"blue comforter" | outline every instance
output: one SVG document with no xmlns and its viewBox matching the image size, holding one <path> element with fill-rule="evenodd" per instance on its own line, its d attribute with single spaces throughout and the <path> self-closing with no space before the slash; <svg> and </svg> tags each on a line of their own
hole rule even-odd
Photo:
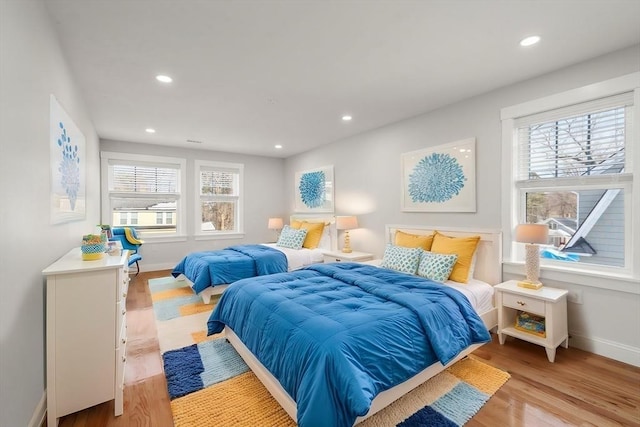
<svg viewBox="0 0 640 427">
<path fill-rule="evenodd" d="M 375 396 L 415 375 L 436 361 L 446 364 L 470 344 L 490 341 L 490 336 L 482 321 L 462 294 L 455 290 L 425 279 L 385 269 L 354 263 L 315 264 L 294 272 L 238 281 L 226 289 L 208 322 L 208 334 L 220 332 L 227 324 L 251 351 L 276 378 L 297 404 L 297 420 L 300 427 L 327 426 L 351 426 L 357 417 L 367 413 Z"/>
<path fill-rule="evenodd" d="M 198 293 L 210 286 L 232 283 L 241 279 L 263 275 L 286 272 L 288 268 L 287 258 L 283 252 L 264 245 L 236 245 L 221 250 L 197 252 L 188 255 L 171 271 L 174 277 L 184 274 L 193 284 L 194 291 Z"/>
</svg>

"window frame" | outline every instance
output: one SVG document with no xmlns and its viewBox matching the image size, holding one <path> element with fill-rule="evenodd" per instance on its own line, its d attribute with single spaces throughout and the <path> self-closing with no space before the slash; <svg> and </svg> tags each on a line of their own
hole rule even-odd
<svg viewBox="0 0 640 427">
<path fill-rule="evenodd" d="M 166 156 L 155 156 L 127 153 L 101 151 L 100 155 L 101 159 L 101 195 L 102 203 L 101 218 L 101 223 L 106 224 L 110 224 L 112 220 L 112 210 L 111 199 L 113 194 L 117 194 L 121 198 L 123 193 L 117 192 L 110 192 L 109 187 L 109 166 L 111 161 L 121 161 L 129 163 L 138 163 L 142 166 L 159 165 L 167 165 L 176 166 L 179 170 L 178 175 L 176 205 L 176 212 L 179 219 L 176 223 L 176 229 L 175 233 L 157 233 L 149 234 L 140 229 L 140 234 L 145 241 L 162 242 L 185 241 L 187 236 L 187 219 L 188 213 L 186 199 L 186 159 Z M 131 198 L 140 197 L 139 195 L 135 195 Z"/>
<path fill-rule="evenodd" d="M 194 230 L 195 240 L 210 240 L 236 238 L 240 239 L 244 237 L 244 217 L 243 213 L 244 201 L 244 164 L 226 162 L 203 160 L 195 160 L 194 165 L 194 212 L 193 216 L 194 222 Z M 201 226 L 202 221 L 201 218 L 202 211 L 201 204 L 203 200 L 213 200 L 211 199 L 226 200 L 236 200 L 236 213 L 235 222 L 237 225 L 235 230 L 231 231 L 202 231 Z M 238 173 L 238 195 L 230 196 L 226 195 L 204 196 L 200 195 L 200 174 L 203 168 L 208 169 L 219 169 L 227 171 L 232 170 Z"/>
<path fill-rule="evenodd" d="M 629 107 L 631 114 L 626 123 L 626 140 L 625 145 L 626 167 L 623 173 L 597 177 L 594 181 L 603 188 L 622 188 L 624 192 L 625 228 L 625 254 L 625 267 L 609 267 L 582 263 L 577 266 L 560 261 L 541 259 L 541 278 L 566 282 L 579 282 L 585 285 L 640 294 L 638 283 L 640 276 L 640 226 L 633 226 L 631 213 L 640 211 L 640 111 L 640 71 L 616 78 L 508 107 L 501 109 L 502 131 L 502 182 L 503 273 L 523 275 L 524 251 L 523 245 L 514 242 L 515 230 L 525 210 L 524 193 L 531 190 L 552 189 L 556 192 L 560 189 L 584 189 L 575 185 L 575 180 L 559 178 L 551 180 L 540 186 L 517 186 L 518 132 L 516 123 L 518 118 L 587 102 L 627 92 L 633 92 L 633 106 Z"/>
</svg>

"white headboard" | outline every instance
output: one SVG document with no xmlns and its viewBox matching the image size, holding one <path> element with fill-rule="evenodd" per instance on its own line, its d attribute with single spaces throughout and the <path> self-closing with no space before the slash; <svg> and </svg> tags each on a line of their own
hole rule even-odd
<svg viewBox="0 0 640 427">
<path fill-rule="evenodd" d="M 395 234 L 397 230 L 412 234 L 420 235 L 431 234 L 436 230 L 443 234 L 454 237 L 480 236 L 480 240 L 476 253 L 476 261 L 474 273 L 474 278 L 478 279 L 493 285 L 497 284 L 502 282 L 502 235 L 501 231 L 481 229 L 465 228 L 441 227 L 414 225 L 385 225 L 385 239 L 386 243 L 394 243 Z"/>
<path fill-rule="evenodd" d="M 337 250 L 338 244 L 337 231 L 335 221 L 335 216 L 327 214 L 323 215 L 319 214 L 292 214 L 290 217 L 290 224 L 292 220 L 312 222 L 325 222 L 325 229 L 328 234 L 329 240 L 329 247 L 319 247 L 319 249 L 329 250 L 333 251 Z"/>
</svg>

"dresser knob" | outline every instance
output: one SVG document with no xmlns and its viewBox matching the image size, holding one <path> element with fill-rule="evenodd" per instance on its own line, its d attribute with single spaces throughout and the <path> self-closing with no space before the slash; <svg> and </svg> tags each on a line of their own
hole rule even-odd
<svg viewBox="0 0 640 427">
<path fill-rule="evenodd" d="M 126 344 L 126 338 L 122 338 L 121 340 L 122 344 Z"/>
<path fill-rule="evenodd" d="M 123 317 L 126 313 L 126 309 L 123 309 L 122 312 Z"/>
<path fill-rule="evenodd" d="M 521 306 L 524 306 L 525 304 L 525 302 L 521 301 L 517 301 L 517 304 Z"/>
<path fill-rule="evenodd" d="M 126 362 L 126 356 L 124 356 L 123 355 L 122 360 L 123 363 Z"/>
</svg>

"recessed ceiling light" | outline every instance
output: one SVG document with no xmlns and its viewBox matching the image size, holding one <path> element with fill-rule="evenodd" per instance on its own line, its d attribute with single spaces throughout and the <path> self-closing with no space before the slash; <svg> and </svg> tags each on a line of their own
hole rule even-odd
<svg viewBox="0 0 640 427">
<path fill-rule="evenodd" d="M 530 36 L 525 38 L 520 41 L 520 45 L 524 47 L 530 46 L 535 44 L 539 42 L 540 41 L 540 37 L 538 36 Z"/>
<path fill-rule="evenodd" d="M 281 149 L 284 147 L 280 144 L 276 144 L 274 147 L 277 149 Z"/>
<path fill-rule="evenodd" d="M 352 116 L 348 115 L 344 115 L 343 117 L 342 115 L 342 120 L 345 121 L 350 121 L 352 120 Z"/>
<path fill-rule="evenodd" d="M 144 130 L 148 133 L 155 133 L 156 131 L 156 130 L 152 128 L 148 128 Z"/>
<path fill-rule="evenodd" d="M 157 75 L 156 78 L 159 81 L 165 83 L 170 83 L 172 82 L 172 78 L 168 76 L 164 75 Z"/>
</svg>

